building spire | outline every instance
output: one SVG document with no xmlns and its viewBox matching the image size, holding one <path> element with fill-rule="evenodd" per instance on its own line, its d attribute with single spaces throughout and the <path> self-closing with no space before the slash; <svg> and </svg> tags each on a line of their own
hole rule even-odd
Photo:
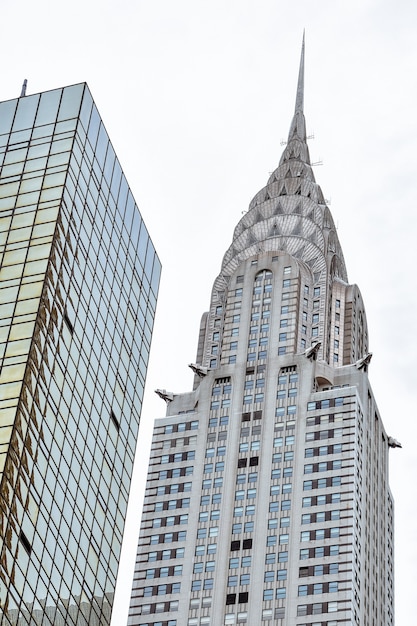
<svg viewBox="0 0 417 626">
<path fill-rule="evenodd" d="M 304 67 L 305 45 L 305 29 L 303 33 L 302 45 L 300 62 L 298 80 L 296 97 L 295 112 L 299 111 L 303 113 L 304 101 Z"/>
<path fill-rule="evenodd" d="M 303 32 L 302 46 L 297 87 L 295 109 L 293 118 L 291 123 L 288 137 L 287 148 L 289 148 L 292 141 L 297 140 L 302 142 L 305 144 L 306 158 L 305 162 L 310 163 L 309 158 L 307 155 L 308 151 L 306 143 L 306 128 L 304 114 L 304 70 L 305 48 L 305 33 Z M 285 150 L 281 160 L 286 159 L 291 150 Z"/>
</svg>

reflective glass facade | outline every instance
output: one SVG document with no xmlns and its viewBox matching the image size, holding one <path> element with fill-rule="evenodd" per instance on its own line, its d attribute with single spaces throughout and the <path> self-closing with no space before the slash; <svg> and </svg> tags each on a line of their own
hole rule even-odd
<svg viewBox="0 0 417 626">
<path fill-rule="evenodd" d="M 0 533 L 0 599 L 3 624 L 101 624 L 109 624 L 135 450 L 160 274 L 160 262 L 87 86 L 80 84 L 0 103 L 0 478 L 1 482 Z"/>
</svg>

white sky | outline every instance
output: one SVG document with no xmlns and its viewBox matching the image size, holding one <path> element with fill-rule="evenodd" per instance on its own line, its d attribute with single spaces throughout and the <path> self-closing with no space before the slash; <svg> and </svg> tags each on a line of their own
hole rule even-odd
<svg viewBox="0 0 417 626">
<path fill-rule="evenodd" d="M 415 403 L 417 386 L 416 363 L 417 172 L 416 155 L 417 124 L 415 110 L 417 91 L 417 4 L 412 0 L 299 0 L 295 2 L 279 0 L 135 0 L 1 1 L 2 42 L 0 100 L 18 97 L 24 77 L 28 79 L 28 94 L 87 80 L 163 264 L 161 287 L 123 558 L 112 626 L 126 625 L 152 421 L 165 414 L 165 404 L 152 393 L 157 386 L 178 392 L 191 391 L 192 374 L 186 365 L 195 359 L 200 316 L 209 306 L 211 287 L 241 214 L 278 164 L 293 112 L 302 32 L 306 28 L 305 112 L 308 132 L 316 137 L 309 142 L 312 161 L 325 161 L 315 172 L 336 221 L 350 280 L 359 285 L 366 304 L 372 357 L 370 376 L 387 432 L 403 443 L 404 449 L 391 451 L 391 485 L 396 504 L 396 626 L 408 626 L 415 612 L 415 585 L 417 497 L 413 482 L 417 474 Z"/>
</svg>

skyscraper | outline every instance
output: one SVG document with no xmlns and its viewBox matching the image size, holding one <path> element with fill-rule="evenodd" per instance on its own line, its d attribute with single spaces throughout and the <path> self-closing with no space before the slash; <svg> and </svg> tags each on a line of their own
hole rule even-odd
<svg viewBox="0 0 417 626">
<path fill-rule="evenodd" d="M 0 103 L 0 478 L 1 482 L 0 579 L 1 624 L 109 625 L 121 545 L 159 283 L 160 263 L 86 83 Z"/>
<path fill-rule="evenodd" d="M 368 378 L 369 354 L 367 322 L 361 293 L 356 285 L 349 284 L 345 264 L 333 219 L 311 169 L 304 116 L 304 48 L 303 44 L 294 114 L 286 145 L 277 168 L 239 221 L 213 286 L 209 310 L 201 319 L 193 391 L 187 393 L 157 392 L 167 401 L 167 415 L 155 424 L 128 623 L 133 626 L 225 626 L 237 624 L 291 626 L 387 626 L 393 623 L 393 505 L 388 483 L 388 449 L 396 443 L 385 433 Z"/>
</svg>

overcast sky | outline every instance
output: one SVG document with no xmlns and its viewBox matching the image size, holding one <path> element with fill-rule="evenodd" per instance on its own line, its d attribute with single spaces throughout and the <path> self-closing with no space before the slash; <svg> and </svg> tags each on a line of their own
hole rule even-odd
<svg viewBox="0 0 417 626">
<path fill-rule="evenodd" d="M 28 94 L 87 80 L 161 260 L 163 269 L 130 510 L 113 625 L 124 626 L 126 622 L 148 456 L 149 439 L 154 418 L 164 416 L 165 404 L 152 393 L 157 386 L 181 393 L 191 390 L 193 375 L 186 365 L 195 359 L 200 315 L 208 308 L 212 285 L 241 214 L 278 164 L 293 112 L 302 32 L 306 28 L 305 111 L 312 162 L 324 161 L 314 169 L 337 225 L 350 282 L 358 284 L 365 301 L 373 360 L 370 367 L 370 377 L 387 432 L 403 443 L 403 450 L 391 450 L 391 485 L 396 505 L 396 626 L 408 626 L 415 615 L 415 565 L 417 561 L 416 424 L 417 357 L 416 353 L 417 183 L 417 124 L 416 120 L 417 72 L 417 4 L 412 0 L 273 0 L 134 0 L 5 1 L 1 2 L 2 42 L 0 100 L 18 97 L 24 77 L 28 79 Z"/>
</svg>

